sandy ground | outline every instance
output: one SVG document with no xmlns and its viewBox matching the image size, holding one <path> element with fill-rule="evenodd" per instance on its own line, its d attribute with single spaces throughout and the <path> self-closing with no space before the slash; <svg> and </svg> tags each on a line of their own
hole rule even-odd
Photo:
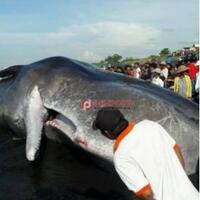
<svg viewBox="0 0 200 200">
<path fill-rule="evenodd" d="M 40 158 L 36 163 L 29 163 L 25 158 L 25 140 L 13 140 L 11 136 L 6 132 L 0 134 L 0 199 L 5 200 L 65 200 L 63 199 L 72 200 L 137 200 L 132 193 L 128 191 L 115 172 L 113 168 L 106 163 L 97 164 L 96 160 L 86 153 L 75 148 L 44 140 Z M 198 177 L 193 175 L 192 179 L 197 186 L 198 181 Z"/>
</svg>

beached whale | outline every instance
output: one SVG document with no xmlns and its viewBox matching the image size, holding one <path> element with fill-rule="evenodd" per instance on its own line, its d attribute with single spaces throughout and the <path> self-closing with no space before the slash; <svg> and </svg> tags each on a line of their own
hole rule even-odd
<svg viewBox="0 0 200 200">
<path fill-rule="evenodd" d="M 26 158 L 31 161 L 35 160 L 38 151 L 40 147 L 42 133 L 50 139 L 56 140 L 62 142 L 56 129 L 62 134 L 66 136 L 74 143 L 88 151 L 112 162 L 113 154 L 113 142 L 92 129 L 92 124 L 99 107 L 106 106 L 117 106 L 129 121 L 133 121 L 137 122 L 144 119 L 148 119 L 159 122 L 167 130 L 180 146 L 186 161 L 186 170 L 188 174 L 194 173 L 197 164 L 198 156 L 198 105 L 171 92 L 140 80 L 138 80 L 114 73 L 106 72 L 86 63 L 62 57 L 52 57 L 27 65 L 19 65 L 10 67 L 1 71 L 0 72 L 0 127 L 9 129 L 15 134 L 22 137 L 26 137 Z"/>
</svg>

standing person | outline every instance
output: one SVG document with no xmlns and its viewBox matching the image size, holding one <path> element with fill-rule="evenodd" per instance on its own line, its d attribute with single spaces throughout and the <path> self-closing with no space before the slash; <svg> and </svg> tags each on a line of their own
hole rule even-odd
<svg viewBox="0 0 200 200">
<path fill-rule="evenodd" d="M 173 86 L 173 82 L 174 80 L 173 75 L 172 71 L 173 72 L 174 67 L 171 66 L 173 65 L 167 64 L 168 72 L 168 77 L 165 83 L 165 88 L 170 89 L 171 86 Z"/>
<path fill-rule="evenodd" d="M 162 61 L 160 64 L 161 72 L 160 76 L 163 76 L 165 80 L 168 78 L 168 72 L 167 63 L 166 65 L 165 61 Z"/>
<path fill-rule="evenodd" d="M 160 64 L 161 71 L 160 76 L 160 77 L 164 82 L 164 86 L 166 89 L 166 85 L 168 76 L 168 70 L 167 65 L 165 61 L 162 61 Z"/>
<path fill-rule="evenodd" d="M 152 70 L 153 70 L 149 63 L 145 64 L 145 79 L 143 79 L 149 81 L 152 80 Z"/>
<path fill-rule="evenodd" d="M 123 70 L 122 67 L 118 66 L 116 72 L 116 73 L 120 73 L 123 74 Z"/>
<path fill-rule="evenodd" d="M 196 75 L 195 88 L 195 93 L 194 98 L 195 102 L 199 103 L 199 90 L 200 80 L 200 76 L 199 71 Z M 196 66 L 199 67 L 200 61 L 197 61 Z"/>
<path fill-rule="evenodd" d="M 194 98 L 195 102 L 199 104 L 199 90 L 200 80 L 200 76 L 199 71 L 196 75 L 196 79 L 195 88 L 195 97 Z"/>
<path fill-rule="evenodd" d="M 158 68 L 155 69 L 151 72 L 153 72 L 153 76 L 152 83 L 161 87 L 164 87 L 164 82 L 160 77 L 161 70 Z"/>
<path fill-rule="evenodd" d="M 174 92 L 175 92 L 182 96 L 186 98 L 191 98 L 192 96 L 192 86 L 190 77 L 187 74 L 188 68 L 186 66 L 182 65 L 180 66 L 179 66 L 176 72 L 176 76 L 174 80 Z"/>
<path fill-rule="evenodd" d="M 144 120 L 136 124 L 128 122 L 120 111 L 116 109 L 107 108 L 103 108 L 98 111 L 95 122 L 93 124 L 94 129 L 99 129 L 104 136 L 115 141 L 113 149 L 114 155 L 114 165 L 117 172 L 126 186 L 138 196 L 145 200 L 198 200 L 198 193 L 197 191 L 188 178 L 184 170 L 184 160 L 180 149 L 178 145 L 162 126 L 155 122 L 147 120 Z"/>
<path fill-rule="evenodd" d="M 149 71 L 148 69 L 149 77 L 150 77 L 149 79 L 151 82 L 154 76 L 153 71 L 154 70 L 159 67 L 157 65 L 156 63 L 151 63 L 150 66 Z"/>
<path fill-rule="evenodd" d="M 197 59 L 192 55 L 189 61 L 191 62 L 188 64 L 188 74 L 191 80 L 192 84 L 192 96 L 194 96 L 195 91 L 195 87 L 196 75 L 199 70 L 197 66 L 196 65 Z"/>
<path fill-rule="evenodd" d="M 123 68 L 125 68 L 125 74 L 129 76 L 129 77 L 133 77 L 133 73 L 132 69 L 130 65 L 127 65 Z"/>
<path fill-rule="evenodd" d="M 168 64 L 172 65 L 173 63 L 173 55 L 171 53 L 168 57 L 167 55 L 166 62 L 166 64 Z"/>
<path fill-rule="evenodd" d="M 139 62 L 135 62 L 137 63 L 134 63 L 134 71 L 133 69 L 134 78 L 139 79 L 141 75 L 141 71 Z"/>
</svg>

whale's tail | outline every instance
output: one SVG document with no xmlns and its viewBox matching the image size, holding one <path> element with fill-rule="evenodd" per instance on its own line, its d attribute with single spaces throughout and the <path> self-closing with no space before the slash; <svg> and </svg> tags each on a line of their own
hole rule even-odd
<svg viewBox="0 0 200 200">
<path fill-rule="evenodd" d="M 10 67 L 9 67 L 0 71 L 0 79 L 7 79 L 12 78 L 17 76 L 23 67 L 23 65 L 15 65 Z"/>
</svg>

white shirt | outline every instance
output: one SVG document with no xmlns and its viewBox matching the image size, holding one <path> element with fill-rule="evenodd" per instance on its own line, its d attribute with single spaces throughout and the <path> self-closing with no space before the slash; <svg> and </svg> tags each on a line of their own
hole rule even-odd
<svg viewBox="0 0 200 200">
<path fill-rule="evenodd" d="M 134 68 L 134 78 L 140 79 L 138 78 L 140 78 L 140 74 L 141 70 L 138 66 L 135 70 Z"/>
<path fill-rule="evenodd" d="M 165 68 L 161 70 L 161 74 L 160 75 L 166 78 L 165 79 L 169 78 L 168 77 L 168 68 L 166 66 Z"/>
<path fill-rule="evenodd" d="M 147 120 L 145 120 L 135 125 L 131 131 L 121 140 L 116 149 L 114 156 L 114 163 L 116 170 L 123 181 L 129 189 L 137 194 L 141 194 L 149 184 L 154 194 L 154 198 L 157 200 L 198 200 L 199 198 L 198 192 L 192 184 L 188 178 L 173 148 L 176 143 L 172 138 L 165 130 L 162 126 L 154 122 Z"/>
<path fill-rule="evenodd" d="M 152 79 L 152 83 L 157 85 L 161 87 L 164 87 L 164 83 L 159 77 L 155 77 Z"/>
<path fill-rule="evenodd" d="M 200 76 L 199 71 L 196 75 L 195 91 L 198 92 L 199 92 L 199 88 L 200 80 Z"/>
</svg>

